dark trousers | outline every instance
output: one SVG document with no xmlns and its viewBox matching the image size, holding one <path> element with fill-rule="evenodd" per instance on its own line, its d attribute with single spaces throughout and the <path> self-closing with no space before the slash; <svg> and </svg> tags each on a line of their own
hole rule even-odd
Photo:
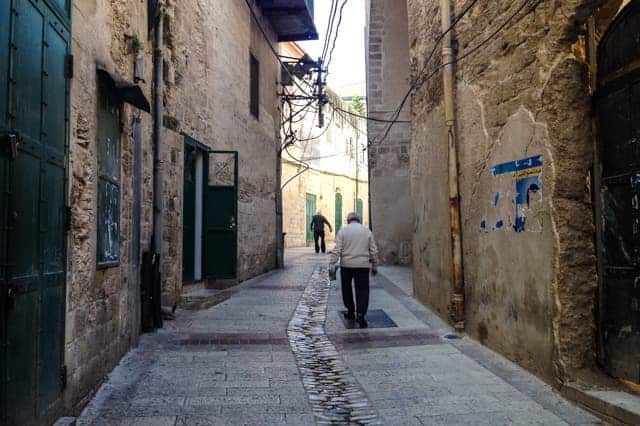
<svg viewBox="0 0 640 426">
<path fill-rule="evenodd" d="M 353 268 L 341 267 L 341 279 L 343 302 L 349 312 L 356 312 L 361 315 L 365 315 L 368 309 L 369 299 L 369 268 Z M 352 289 L 352 279 L 354 282 L 356 303 L 354 307 L 354 301 Z"/>
<path fill-rule="evenodd" d="M 314 231 L 315 251 L 317 253 L 319 253 L 321 248 L 323 254 L 324 253 L 326 252 L 325 238 L 325 234 L 324 231 Z M 319 238 L 321 241 L 321 245 L 319 245 Z"/>
</svg>

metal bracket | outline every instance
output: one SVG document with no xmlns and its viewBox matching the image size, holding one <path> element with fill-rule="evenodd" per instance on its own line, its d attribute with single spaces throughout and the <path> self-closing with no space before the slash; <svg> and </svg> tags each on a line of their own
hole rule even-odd
<svg viewBox="0 0 640 426">
<path fill-rule="evenodd" d="M 22 140 L 22 139 L 18 131 L 10 131 L 0 135 L 0 143 L 3 147 L 3 150 L 8 157 L 12 160 L 17 159 L 18 152 L 18 148 Z"/>
</svg>

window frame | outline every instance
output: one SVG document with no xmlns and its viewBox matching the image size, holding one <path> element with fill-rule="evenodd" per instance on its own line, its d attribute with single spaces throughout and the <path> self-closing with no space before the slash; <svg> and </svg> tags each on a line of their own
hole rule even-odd
<svg viewBox="0 0 640 426">
<path fill-rule="evenodd" d="M 250 113 L 258 122 L 260 118 L 260 62 L 256 56 L 250 51 L 249 66 L 249 109 Z"/>
</svg>

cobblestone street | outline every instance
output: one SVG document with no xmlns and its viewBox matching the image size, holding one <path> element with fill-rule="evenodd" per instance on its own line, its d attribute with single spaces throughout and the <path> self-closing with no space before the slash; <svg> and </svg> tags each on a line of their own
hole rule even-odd
<svg viewBox="0 0 640 426">
<path fill-rule="evenodd" d="M 447 326 L 412 298 L 410 269 L 398 267 L 381 268 L 381 272 L 372 282 L 369 330 L 347 329 L 340 314 L 342 308 L 338 282 L 327 287 L 325 256 L 312 254 L 310 250 L 289 250 L 286 270 L 271 272 L 229 289 L 230 297 L 218 305 L 202 310 L 177 310 L 177 320 L 165 323 L 164 330 L 142 336 L 138 347 L 127 355 L 112 373 L 78 420 L 79 425 L 152 425 L 377 424 L 390 425 L 471 424 L 475 425 L 522 424 L 599 424 L 599 420 L 562 399 L 550 387 L 515 365 L 466 338 L 457 338 Z"/>
</svg>

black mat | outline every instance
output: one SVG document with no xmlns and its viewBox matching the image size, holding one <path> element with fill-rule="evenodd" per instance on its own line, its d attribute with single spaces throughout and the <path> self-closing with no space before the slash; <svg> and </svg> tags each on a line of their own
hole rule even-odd
<svg viewBox="0 0 640 426">
<path fill-rule="evenodd" d="M 376 309 L 374 310 L 369 310 L 365 317 L 368 323 L 368 328 L 390 328 L 397 327 L 397 324 L 381 309 Z M 343 314 L 347 311 L 339 311 L 338 313 L 346 329 L 356 329 L 360 328 L 357 322 L 352 320 L 347 320 Z"/>
</svg>

